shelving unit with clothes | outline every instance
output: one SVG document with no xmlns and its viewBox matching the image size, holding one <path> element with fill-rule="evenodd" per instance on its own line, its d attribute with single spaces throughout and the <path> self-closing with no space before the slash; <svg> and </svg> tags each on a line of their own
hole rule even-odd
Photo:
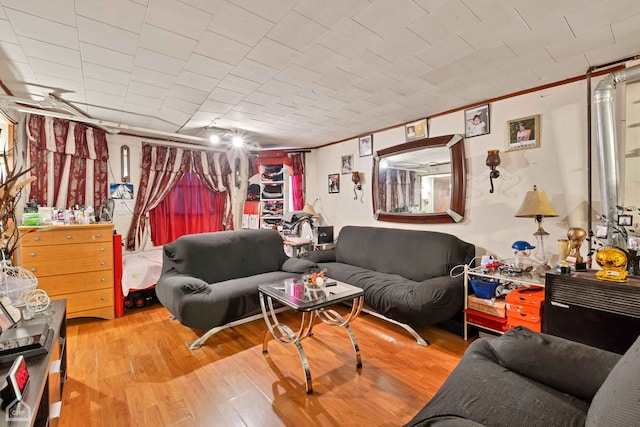
<svg viewBox="0 0 640 427">
<path fill-rule="evenodd" d="M 288 170 L 287 165 L 281 164 L 261 164 L 259 169 L 261 186 L 260 197 L 259 215 L 260 219 L 260 228 L 273 228 L 280 229 L 282 225 L 283 215 L 287 212 L 288 204 L 288 192 L 287 187 Z"/>
</svg>

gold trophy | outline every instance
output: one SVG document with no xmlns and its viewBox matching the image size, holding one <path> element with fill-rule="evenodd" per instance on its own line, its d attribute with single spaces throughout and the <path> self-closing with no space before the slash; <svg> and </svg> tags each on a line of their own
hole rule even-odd
<svg viewBox="0 0 640 427">
<path fill-rule="evenodd" d="M 573 227 L 568 230 L 567 236 L 570 241 L 570 250 L 569 254 L 566 258 L 566 262 L 575 264 L 576 269 L 579 269 L 578 264 L 585 264 L 582 256 L 580 253 L 580 248 L 586 236 L 586 232 L 584 229 L 577 227 Z"/>
<path fill-rule="evenodd" d="M 560 260 L 559 267 L 559 272 L 563 274 L 570 274 L 570 267 L 567 261 L 567 257 L 569 256 L 571 249 L 572 244 L 571 240 L 567 239 L 558 239 L 557 241 L 559 252 Z"/>
</svg>

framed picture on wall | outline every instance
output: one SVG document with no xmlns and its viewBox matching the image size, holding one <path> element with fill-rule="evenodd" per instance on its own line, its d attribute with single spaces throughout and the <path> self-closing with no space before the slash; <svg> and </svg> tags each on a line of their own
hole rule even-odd
<svg viewBox="0 0 640 427">
<path fill-rule="evenodd" d="M 359 138 L 359 156 L 361 157 L 368 156 L 372 155 L 373 149 L 372 150 L 373 134 L 369 135 L 363 136 Z"/>
<path fill-rule="evenodd" d="M 331 193 L 339 193 L 340 191 L 340 175 L 338 174 L 329 174 L 328 177 L 328 192 Z"/>
<path fill-rule="evenodd" d="M 427 119 L 422 119 L 405 125 L 405 135 L 406 141 L 410 141 L 418 139 L 425 138 L 428 136 L 427 127 Z"/>
<path fill-rule="evenodd" d="M 540 148 L 540 114 L 531 116 L 509 121 L 507 123 L 507 128 L 508 142 L 507 151 L 514 151 L 535 148 Z"/>
<path fill-rule="evenodd" d="M 464 110 L 465 121 L 465 138 L 468 138 L 483 135 L 490 133 L 489 104 L 484 105 Z"/>
<path fill-rule="evenodd" d="M 345 155 L 341 157 L 341 174 L 351 174 L 353 170 L 353 155 Z"/>
</svg>

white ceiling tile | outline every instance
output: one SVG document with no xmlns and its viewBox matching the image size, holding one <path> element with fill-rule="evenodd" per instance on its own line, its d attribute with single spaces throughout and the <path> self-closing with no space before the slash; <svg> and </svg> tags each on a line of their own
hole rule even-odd
<svg viewBox="0 0 640 427">
<path fill-rule="evenodd" d="M 437 8 L 430 10 L 430 14 L 421 17 L 407 26 L 409 30 L 428 42 L 432 44 L 456 34 L 462 29 L 471 27 L 478 24 L 481 20 L 470 9 L 459 0 L 454 0 L 448 2 Z"/>
<path fill-rule="evenodd" d="M 540 77 L 541 80 L 546 82 L 555 81 L 559 78 L 571 78 L 584 73 L 588 69 L 590 65 L 585 57 L 582 53 L 553 64 L 546 64 L 532 67 L 531 71 L 535 74 Z"/>
<path fill-rule="evenodd" d="M 398 32 L 388 37 L 379 43 L 369 47 L 369 50 L 386 59 L 389 61 L 397 61 L 410 56 L 419 51 L 428 48 L 431 44 L 405 27 Z"/>
<path fill-rule="evenodd" d="M 144 83 L 153 86 L 169 89 L 174 85 L 177 78 L 176 76 L 161 72 L 140 67 L 134 66 L 132 73 L 131 80 L 134 81 Z"/>
<path fill-rule="evenodd" d="M 545 65 L 551 66 L 556 63 L 547 50 L 540 48 L 540 49 L 526 53 L 514 59 L 501 62 L 496 64 L 497 68 L 506 74 L 512 74 L 531 69 L 535 66 L 539 67 Z"/>
<path fill-rule="evenodd" d="M 218 101 L 214 100 L 208 99 L 200 106 L 199 110 L 204 112 L 220 114 L 224 114 L 232 110 L 232 108 L 237 104 L 232 104 Z"/>
<path fill-rule="evenodd" d="M 84 86 L 83 82 L 69 80 L 69 79 L 59 77 L 48 74 L 47 75 L 38 73 L 34 69 L 34 72 L 38 85 L 40 85 L 39 89 L 43 95 L 47 94 L 51 92 L 56 92 L 57 94 L 61 94 L 66 98 L 69 92 L 84 93 Z"/>
<path fill-rule="evenodd" d="M 121 116 L 121 121 L 125 124 L 131 126 L 145 128 L 150 128 L 151 123 L 154 118 L 132 113 L 125 112 L 129 107 L 126 103 L 124 106 L 124 111 Z"/>
<path fill-rule="evenodd" d="M 260 85 L 259 83 L 236 76 L 229 74 L 221 81 L 218 87 L 232 91 L 245 94 L 245 95 L 250 93 L 257 89 Z"/>
<path fill-rule="evenodd" d="M 14 9 L 49 20 L 70 26 L 75 26 L 76 18 L 74 0 L 49 0 L 45 2 L 38 0 L 2 0 L 2 6 L 6 9 Z"/>
<path fill-rule="evenodd" d="M 11 61 L 15 61 L 25 63 L 29 62 L 29 60 L 25 54 L 21 45 L 17 44 L 0 41 L 0 56 L 6 59 Z"/>
<path fill-rule="evenodd" d="M 194 50 L 194 52 L 235 66 L 250 51 L 250 47 L 223 36 L 210 31 L 206 31 L 201 38 Z"/>
<path fill-rule="evenodd" d="M 315 45 L 305 52 L 301 57 L 294 61 L 295 64 L 318 73 L 323 74 L 334 68 L 335 68 L 346 62 L 348 58 L 333 51 L 324 46 L 319 45 Z"/>
<path fill-rule="evenodd" d="M 264 83 L 270 79 L 278 73 L 278 70 L 257 62 L 244 58 L 231 72 L 231 74 L 256 82 Z"/>
<path fill-rule="evenodd" d="M 134 2 L 146 7 L 148 6 L 149 0 L 131 0 Z"/>
<path fill-rule="evenodd" d="M 79 68 L 68 66 L 36 58 L 30 58 L 30 63 L 33 69 L 36 74 L 53 76 L 79 82 L 83 82 L 82 70 Z"/>
<path fill-rule="evenodd" d="M 264 112 L 267 107 L 262 105 L 249 102 L 244 100 L 237 104 L 233 107 L 232 111 L 237 112 L 249 113 L 255 115 Z"/>
<path fill-rule="evenodd" d="M 263 0 L 229 0 L 233 3 L 258 15 L 274 23 L 280 21 L 287 12 L 298 0 L 271 0 L 267 1 Z"/>
<path fill-rule="evenodd" d="M 272 29 L 266 36 L 270 38 L 292 48 L 302 52 L 307 49 L 317 41 L 324 33 L 328 32 L 327 28 L 294 11 L 289 11 Z"/>
<path fill-rule="evenodd" d="M 414 56 L 410 56 L 396 62 L 392 65 L 385 68 L 382 72 L 396 79 L 412 79 L 431 71 L 433 67 L 418 58 Z"/>
<path fill-rule="evenodd" d="M 213 15 L 202 10 L 176 0 L 153 0 L 150 3 L 145 20 L 145 22 L 160 28 L 197 40 L 204 34 L 213 17 Z"/>
<path fill-rule="evenodd" d="M 208 99 L 215 101 L 233 105 L 241 101 L 246 95 L 242 93 L 237 92 L 219 87 L 217 87 L 209 94 Z"/>
<path fill-rule="evenodd" d="M 85 92 L 88 105 L 89 104 L 92 104 L 96 106 L 106 107 L 121 110 L 124 104 L 124 97 L 106 93 L 102 92 L 90 91 Z"/>
<path fill-rule="evenodd" d="M 517 54 L 537 49 L 541 46 L 550 46 L 548 45 L 575 38 L 564 17 L 560 17 L 543 23 L 534 29 L 516 34 L 509 38 L 505 43 L 512 50 Z"/>
<path fill-rule="evenodd" d="M 361 100 L 365 98 L 371 94 L 368 92 L 353 86 L 348 86 L 350 87 L 345 88 L 330 95 L 331 97 L 342 101 L 350 104 Z"/>
<path fill-rule="evenodd" d="M 260 85 L 259 91 L 266 93 L 283 97 L 291 95 L 298 87 L 294 85 L 288 83 L 273 79 L 271 79 L 261 86 Z"/>
<path fill-rule="evenodd" d="M 487 13 L 499 7 L 502 13 L 507 7 L 515 7 L 519 14 L 529 27 L 535 29 L 543 25 L 547 22 L 562 18 L 566 15 L 586 7 L 601 0 L 565 0 L 561 1 L 553 0 L 539 0 L 532 2 L 528 1 L 508 2 L 493 2 L 496 4 L 489 7 L 472 0 L 464 0 L 467 4 L 476 14 L 482 18 L 481 13 Z"/>
<path fill-rule="evenodd" d="M 436 68 L 449 64 L 464 56 L 471 54 L 475 50 L 463 40 L 457 36 L 453 36 L 436 43 L 432 46 L 419 52 L 417 52 L 415 56 L 430 65 Z"/>
<path fill-rule="evenodd" d="M 86 107 L 86 112 L 93 117 L 99 117 L 103 120 L 109 122 L 119 123 L 121 121 L 122 115 L 121 111 L 116 110 L 112 108 L 104 108 L 93 105 Z"/>
<path fill-rule="evenodd" d="M 478 50 L 458 59 L 457 61 L 468 69 L 473 70 L 477 68 L 482 68 L 491 64 L 507 62 L 518 57 L 511 49 L 504 44 L 500 43 L 499 45 L 493 47 L 489 47 Z M 522 51 L 519 56 L 525 56 L 530 52 L 526 51 Z"/>
<path fill-rule="evenodd" d="M 353 19 L 378 35 L 384 38 L 390 36 L 411 23 L 427 15 L 427 12 L 410 0 L 377 0 L 354 16 Z"/>
<path fill-rule="evenodd" d="M 186 61 L 141 48 L 137 52 L 134 62 L 135 66 L 157 71 L 177 77 L 185 66 Z"/>
<path fill-rule="evenodd" d="M 640 11 L 640 2 L 633 0 L 620 0 L 613 2 L 601 1 L 585 7 L 578 8 L 571 13 L 567 14 L 566 18 L 574 34 L 579 37 L 588 33 L 599 30 L 601 26 L 621 21 L 632 15 L 637 15 Z"/>
<path fill-rule="evenodd" d="M 131 109 L 143 106 L 155 111 L 159 109 L 162 105 L 163 101 L 162 99 L 154 98 L 135 93 L 129 92 L 126 97 L 126 105 L 130 105 Z"/>
<path fill-rule="evenodd" d="M 326 73 L 324 73 L 322 77 L 315 82 L 320 85 L 335 90 L 340 90 L 347 86 L 352 84 L 357 81 L 361 80 L 361 77 L 350 73 L 344 70 L 338 68 L 334 68 Z"/>
<path fill-rule="evenodd" d="M 106 67 L 86 62 L 82 62 L 82 68 L 85 78 L 91 78 L 121 85 L 128 85 L 130 78 L 130 73 L 124 71 Z"/>
<path fill-rule="evenodd" d="M 590 50 L 584 53 L 590 65 L 600 65 L 638 54 L 638 44 L 637 39 L 624 39 L 616 43 L 616 44 Z"/>
<path fill-rule="evenodd" d="M 81 68 L 80 52 L 77 50 L 51 44 L 37 40 L 23 37 L 20 37 L 20 42 L 23 50 L 27 56 L 45 60 L 70 66 L 77 68 Z"/>
<path fill-rule="evenodd" d="M 189 102 L 184 100 L 171 97 L 168 97 L 164 102 L 161 109 L 166 109 L 173 110 L 187 114 L 190 116 L 194 114 L 200 108 L 200 104 L 194 103 Z"/>
<path fill-rule="evenodd" d="M 84 81 L 85 87 L 87 92 L 91 91 L 107 93 L 110 94 L 123 97 L 127 95 L 127 86 L 103 81 L 85 77 Z"/>
<path fill-rule="evenodd" d="M 535 75 L 531 70 L 527 70 L 514 75 L 500 76 L 495 79 L 494 86 L 504 94 L 513 93 L 528 88 L 539 86 L 542 82 L 539 76 Z"/>
<path fill-rule="evenodd" d="M 76 28 L 58 23 L 11 9 L 6 9 L 6 12 L 11 21 L 11 24 L 16 34 L 57 45 L 74 49 L 78 49 L 78 37 Z"/>
<path fill-rule="evenodd" d="M 549 45 L 546 49 L 556 61 L 560 62 L 583 52 L 586 50 L 591 50 L 612 45 L 615 41 L 611 27 L 608 25 L 572 39 Z"/>
<path fill-rule="evenodd" d="M 190 118 L 190 114 L 168 108 L 162 108 L 157 114 L 157 118 L 166 122 L 175 124 L 179 127 L 186 123 Z"/>
<path fill-rule="evenodd" d="M 323 0 L 321 3 L 316 0 L 302 0 L 297 3 L 293 9 L 312 20 L 328 28 L 332 28 L 338 25 L 343 21 L 350 18 L 370 4 L 369 0 L 352 0 L 348 1 L 340 0 Z"/>
<path fill-rule="evenodd" d="M 435 86 L 431 84 L 425 80 L 420 78 L 412 78 L 408 79 L 404 79 L 398 83 L 389 87 L 389 89 L 394 91 L 404 97 L 414 95 L 416 92 L 423 91 L 427 92 L 435 89 Z"/>
<path fill-rule="evenodd" d="M 343 56 L 348 57 L 359 54 L 374 45 L 380 43 L 383 39 L 378 35 L 352 20 L 347 20 L 330 32 L 327 33 L 317 41 L 319 44 Z"/>
<path fill-rule="evenodd" d="M 137 50 L 139 39 L 139 35 L 130 31 L 80 16 L 78 18 L 78 36 L 81 42 L 85 42 L 112 50 L 131 55 L 135 54 Z"/>
<path fill-rule="evenodd" d="M 9 81 L 19 81 L 23 84 L 29 81 L 32 81 L 36 78 L 32 68 L 27 62 L 9 61 L 0 61 L 0 74 L 2 80 L 6 82 Z"/>
<path fill-rule="evenodd" d="M 0 19 L 0 41 L 3 41 L 11 43 L 19 43 L 18 39 L 14 32 L 13 28 L 8 20 Z"/>
<path fill-rule="evenodd" d="M 139 45 L 140 47 L 185 61 L 189 58 L 192 52 L 197 44 L 196 40 L 150 25 L 144 24 Z"/>
<path fill-rule="evenodd" d="M 469 73 L 470 70 L 458 63 L 454 62 L 444 66 L 440 67 L 426 73 L 419 77 L 424 79 L 430 83 L 434 85 L 439 86 Z"/>
<path fill-rule="evenodd" d="M 149 128 L 160 131 L 171 132 L 176 132 L 180 126 L 161 118 L 154 117 L 150 123 Z"/>
<path fill-rule="evenodd" d="M 212 91 L 216 87 L 220 80 L 205 76 L 201 74 L 194 73 L 190 71 L 183 70 L 178 77 L 176 81 L 177 84 L 191 88 L 199 89 L 208 93 Z"/>
<path fill-rule="evenodd" d="M 98 46 L 82 42 L 80 44 L 80 49 L 83 62 L 88 62 L 94 64 L 129 72 L 132 70 L 134 62 L 134 56 L 129 55 Z"/>
<path fill-rule="evenodd" d="M 169 88 L 174 87 L 171 85 L 167 85 L 167 88 L 163 88 L 156 85 L 149 84 L 143 80 L 141 81 L 132 80 L 129 84 L 129 94 L 135 94 L 143 96 L 162 100 L 169 96 L 170 90 Z"/>
<path fill-rule="evenodd" d="M 618 22 L 612 25 L 612 30 L 616 41 L 633 40 L 640 39 L 640 15 L 636 15 L 624 20 Z"/>
<path fill-rule="evenodd" d="M 206 100 L 209 94 L 209 91 L 200 90 L 195 88 L 187 87 L 176 84 L 169 92 L 170 96 L 177 99 L 183 100 L 200 105 Z"/>
<path fill-rule="evenodd" d="M 208 28 L 209 30 L 221 35 L 249 46 L 254 46 L 273 28 L 274 23 L 250 12 L 233 4 L 228 2 L 224 2 L 219 10 L 215 15 Z"/>
<path fill-rule="evenodd" d="M 398 83 L 398 80 L 383 74 L 379 72 L 369 76 L 359 81 L 354 83 L 354 86 L 363 90 L 370 93 L 374 93 L 382 88 L 390 87 Z"/>
<path fill-rule="evenodd" d="M 75 2 L 77 14 L 94 20 L 138 34 L 141 32 L 147 8 L 141 5 L 132 2 L 128 0 L 111 0 L 107 2 L 100 0 L 83 0 Z"/>
<path fill-rule="evenodd" d="M 255 91 L 245 97 L 243 101 L 251 103 L 269 107 L 274 104 L 280 101 L 281 97 L 279 96 L 258 91 Z"/>
<path fill-rule="evenodd" d="M 223 0 L 181 0 L 182 2 L 190 5 L 196 8 L 204 11 L 213 15 L 219 12 L 220 6 L 226 2 Z"/>
<path fill-rule="evenodd" d="M 297 59 L 301 58 L 302 53 L 269 38 L 264 38 L 251 50 L 247 56 L 247 58 L 276 69 L 281 70 Z"/>
<path fill-rule="evenodd" d="M 321 77 L 321 74 L 312 70 L 293 65 L 281 71 L 278 75 L 273 78 L 276 80 L 281 81 L 298 87 L 307 86 L 314 82 Z"/>
<path fill-rule="evenodd" d="M 366 76 L 391 65 L 390 62 L 370 51 L 365 51 L 360 54 L 353 57 L 338 67 L 340 69 L 361 77 Z"/>
<path fill-rule="evenodd" d="M 185 65 L 184 70 L 216 79 L 223 79 L 229 71 L 234 67 L 230 65 L 222 62 L 199 54 L 192 54 L 191 56 Z"/>
<path fill-rule="evenodd" d="M 0 3 L 0 19 L 2 19 L 7 20 L 8 18 L 6 14 L 2 5 Z"/>
<path fill-rule="evenodd" d="M 474 25 L 464 28 L 464 30 L 458 33 L 458 36 L 475 49 L 494 46 L 521 33 L 529 30 L 529 28 L 514 9 L 509 9 L 503 13 L 499 13 L 486 20 Z"/>
</svg>

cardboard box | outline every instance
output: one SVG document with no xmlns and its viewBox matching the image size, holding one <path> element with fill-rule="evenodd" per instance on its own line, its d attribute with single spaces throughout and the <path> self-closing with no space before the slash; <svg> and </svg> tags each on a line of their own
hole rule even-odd
<svg viewBox="0 0 640 427">
<path fill-rule="evenodd" d="M 544 305 L 545 295 L 545 289 L 541 287 L 520 287 L 506 295 L 506 301 L 508 304 L 521 305 L 525 305 L 541 307 Z"/>
<path fill-rule="evenodd" d="M 479 298 L 474 295 L 468 295 L 468 308 L 487 314 L 497 317 L 502 318 L 506 318 L 506 304 L 505 300 L 499 299 L 495 300 Z"/>
</svg>

